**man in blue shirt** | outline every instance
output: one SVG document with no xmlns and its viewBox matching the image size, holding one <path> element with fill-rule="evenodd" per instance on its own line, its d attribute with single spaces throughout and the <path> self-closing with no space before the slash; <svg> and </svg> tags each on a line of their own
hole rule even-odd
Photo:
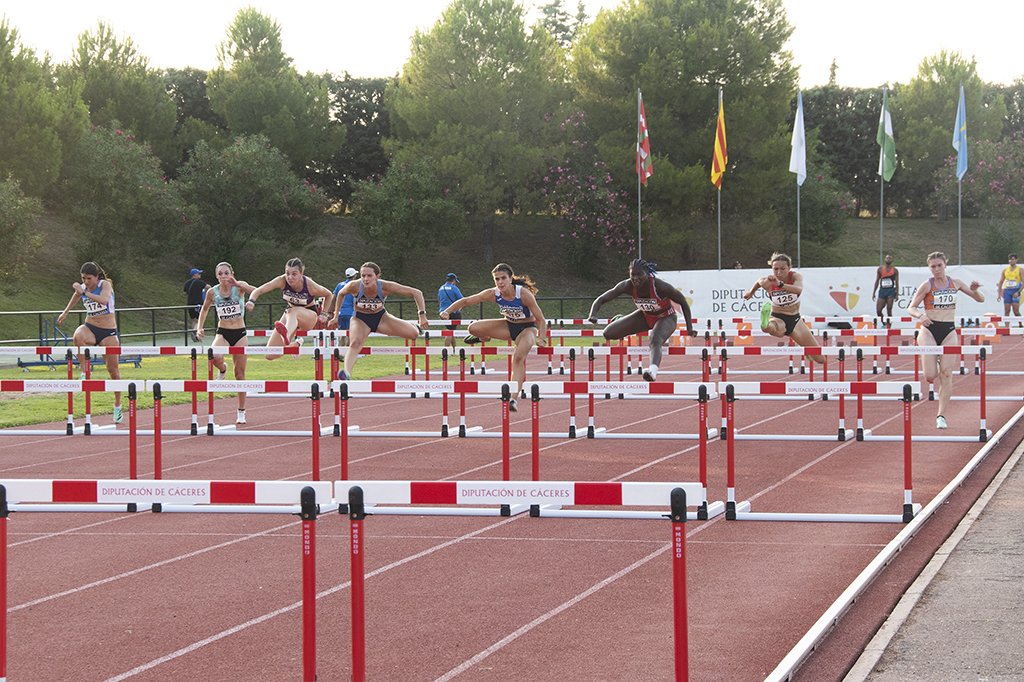
<svg viewBox="0 0 1024 682">
<path fill-rule="evenodd" d="M 455 273 L 451 272 L 447 274 L 446 282 L 438 289 L 438 294 L 439 310 L 444 310 L 463 297 L 462 293 L 457 285 L 459 281 Z M 451 326 L 452 331 L 457 329 L 462 318 L 460 310 L 449 314 L 449 320 L 455 321 Z M 454 335 L 445 340 L 444 345 L 450 345 L 454 352 L 455 346 L 455 337 Z"/>
</svg>

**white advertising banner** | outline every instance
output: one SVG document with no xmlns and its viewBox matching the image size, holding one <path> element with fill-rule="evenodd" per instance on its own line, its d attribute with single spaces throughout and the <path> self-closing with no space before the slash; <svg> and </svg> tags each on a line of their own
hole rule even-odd
<svg viewBox="0 0 1024 682">
<path fill-rule="evenodd" d="M 760 288 L 749 301 L 742 297 L 759 278 L 771 273 L 767 266 L 763 269 L 675 271 L 658 272 L 657 276 L 683 292 L 695 317 L 727 320 L 738 317 L 756 317 L 768 293 Z M 804 277 L 804 288 L 801 297 L 801 314 L 811 317 L 875 316 L 877 304 L 871 299 L 878 267 L 839 267 L 834 268 L 793 268 Z M 947 267 L 946 273 L 969 284 L 973 279 L 979 282 L 986 302 L 980 304 L 962 292 L 958 295 L 956 313 L 958 323 L 960 317 L 980 318 L 986 313 L 1003 314 L 1003 303 L 996 298 L 996 287 L 1004 265 L 972 265 Z M 893 316 L 903 316 L 919 285 L 932 275 L 927 267 L 898 267 L 899 285 Z"/>
</svg>

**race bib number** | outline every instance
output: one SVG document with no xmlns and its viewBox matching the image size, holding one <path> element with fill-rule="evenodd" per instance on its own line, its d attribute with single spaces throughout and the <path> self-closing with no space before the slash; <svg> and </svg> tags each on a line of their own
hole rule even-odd
<svg viewBox="0 0 1024 682">
<path fill-rule="evenodd" d="M 308 297 L 298 292 L 285 292 L 283 295 L 284 300 L 294 306 L 301 306 L 303 307 L 309 305 Z"/>
<path fill-rule="evenodd" d="M 504 307 L 506 306 L 499 305 L 501 312 L 506 319 L 510 321 L 515 321 L 527 319 L 527 315 L 522 307 L 516 306 Z"/>
<path fill-rule="evenodd" d="M 650 314 L 655 314 L 663 311 L 656 300 L 652 299 L 635 299 L 635 304 L 638 310 Z"/>
<path fill-rule="evenodd" d="M 956 302 L 956 290 L 944 290 L 942 291 L 933 293 L 933 309 L 946 309 L 955 308 Z"/>
<path fill-rule="evenodd" d="M 82 298 L 84 306 L 87 312 L 87 316 L 93 316 L 107 314 L 108 310 L 106 304 L 98 302 L 84 296 Z"/>
<path fill-rule="evenodd" d="M 375 313 L 384 307 L 384 301 L 377 297 L 371 298 L 362 297 L 355 302 L 355 306 L 365 312 L 370 313 Z"/>
<path fill-rule="evenodd" d="M 774 305 L 778 307 L 785 307 L 793 305 L 799 300 L 799 296 L 795 293 L 787 292 L 783 290 L 771 291 L 770 297 Z"/>
<path fill-rule="evenodd" d="M 238 302 L 232 301 L 222 304 L 218 304 L 216 308 L 219 320 L 236 319 L 242 317 L 242 305 Z"/>
<path fill-rule="evenodd" d="M 881 288 L 894 288 L 894 279 L 886 277 L 881 280 Z"/>
<path fill-rule="evenodd" d="M 1004 283 L 1003 288 L 1009 290 L 1014 290 L 1020 287 L 1021 282 L 1017 280 L 1006 280 Z"/>
</svg>

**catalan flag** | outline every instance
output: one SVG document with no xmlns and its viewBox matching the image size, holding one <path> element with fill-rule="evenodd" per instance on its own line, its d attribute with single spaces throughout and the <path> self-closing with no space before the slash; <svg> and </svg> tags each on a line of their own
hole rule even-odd
<svg viewBox="0 0 1024 682">
<path fill-rule="evenodd" d="M 640 183 L 646 186 L 648 178 L 653 175 L 650 147 L 645 114 L 642 99 L 642 94 L 638 88 L 638 134 L 636 167 Z"/>
<path fill-rule="evenodd" d="M 711 175 L 711 182 L 721 190 L 722 177 L 726 169 L 728 159 L 726 141 L 726 135 L 724 119 L 724 107 L 720 90 L 720 107 L 717 122 L 713 161 Z"/>
</svg>

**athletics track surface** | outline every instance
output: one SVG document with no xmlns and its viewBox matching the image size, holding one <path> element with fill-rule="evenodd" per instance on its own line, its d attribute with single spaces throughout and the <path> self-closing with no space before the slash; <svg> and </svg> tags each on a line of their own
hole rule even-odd
<svg viewBox="0 0 1024 682">
<path fill-rule="evenodd" d="M 673 680 L 670 538 L 669 521 L 530 518 L 523 514 L 507 518 L 370 515 L 365 522 L 367 670 L 369 680 Z M 300 520 L 278 515 L 55 513 L 18 513 L 9 518 L 8 680 L 302 680 Z M 721 517 L 687 523 L 690 680 L 762 681 L 844 589 L 904 526 L 895 524 L 728 521 Z M 736 441 L 736 499 L 752 501 L 754 511 L 899 513 L 903 500 L 902 442 Z M 797 680 L 840 680 L 878 624 L 1021 437 L 1016 429 L 884 572 L 795 676 Z M 541 440 L 541 477 L 549 481 L 697 481 L 697 445 L 695 441 L 576 439 Z M 164 436 L 164 480 L 309 480 L 310 438 Z M 350 474 L 353 479 L 440 480 L 500 479 L 500 438 L 360 438 L 350 438 Z M 128 470 L 124 437 L 4 436 L 0 441 L 1 478 L 125 478 Z M 324 513 L 317 523 L 318 680 L 349 680 L 350 676 L 348 517 Z M 739 433 L 835 433 L 837 401 L 741 401 L 735 405 Z M 596 400 L 596 424 L 617 432 L 696 432 L 698 403 L 688 400 Z M 440 399 L 352 398 L 349 422 L 362 430 L 434 430 L 440 423 Z M 926 504 L 981 447 L 981 442 L 914 443 L 914 502 Z M 309 398 L 250 398 L 248 429 L 309 429 Z M 867 401 L 864 425 L 879 434 L 902 434 L 902 402 Z M 952 436 L 978 435 L 978 402 L 954 401 L 947 415 Z M 709 500 L 726 499 L 725 444 L 716 440 L 709 445 Z M 466 423 L 500 432 L 499 400 L 469 399 Z M 1024 369 L 1021 341 L 1004 339 L 987 365 L 990 371 Z M 568 401 L 545 398 L 540 405 L 542 432 L 566 430 Z M 784 370 L 785 358 L 755 356 L 730 361 L 730 372 Z M 530 478 L 530 439 L 512 439 L 512 480 Z M 339 470 L 337 437 L 321 438 L 321 480 L 336 480 Z M 912 403 L 914 434 L 934 435 L 935 403 Z M 987 426 L 995 433 L 1020 407 L 1019 401 L 990 401 Z M 1020 377 L 988 375 L 988 395 L 1018 395 Z M 188 429 L 189 406 L 164 409 L 164 429 Z M 152 438 L 140 437 L 140 479 L 152 478 Z M 735 381 L 807 381 L 807 375 L 732 374 Z M 977 395 L 979 377 L 954 375 L 955 396 Z M 695 358 L 667 356 L 662 370 L 699 369 Z M 511 430 L 530 431 L 530 408 L 524 401 Z M 910 380 L 913 375 L 866 375 L 867 380 Z M 712 400 L 708 422 L 719 425 L 720 405 Z M 697 381 L 700 376 L 661 374 L 664 380 Z M 218 413 L 233 415 L 233 401 L 220 401 Z M 586 425 L 585 401 L 577 407 L 577 424 Z M 910 359 L 896 358 L 894 370 L 911 369 Z M 152 416 L 143 411 L 138 427 L 151 428 Z M 846 426 L 855 426 L 851 401 L 847 401 Z M 532 373 L 530 382 L 559 379 Z"/>
</svg>

